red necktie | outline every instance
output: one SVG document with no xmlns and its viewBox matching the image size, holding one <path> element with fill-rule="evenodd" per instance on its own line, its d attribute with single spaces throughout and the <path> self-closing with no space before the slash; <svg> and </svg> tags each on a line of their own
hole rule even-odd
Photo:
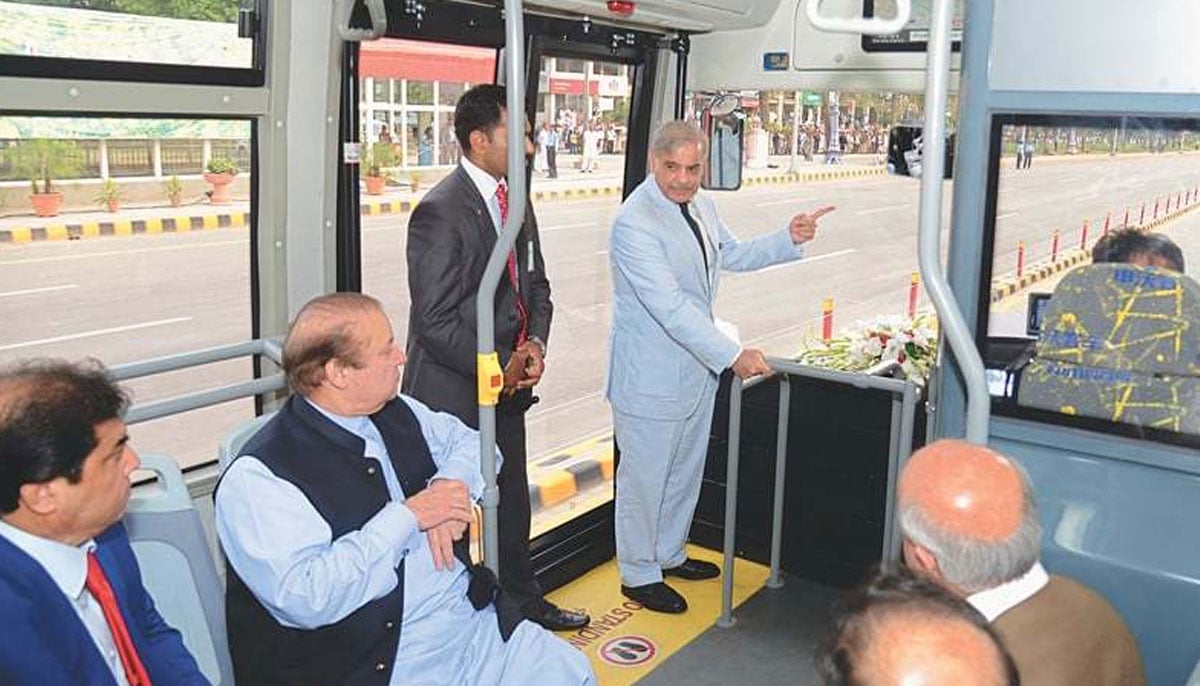
<svg viewBox="0 0 1200 686">
<path fill-rule="evenodd" d="M 517 347 L 524 344 L 527 338 L 528 314 L 519 289 L 518 273 L 515 250 L 510 252 L 507 261 L 507 271 L 510 283 L 514 291 L 519 324 L 519 330 L 516 342 Z M 502 228 L 507 221 L 508 215 L 508 196 L 506 183 L 502 182 L 498 185 L 496 193 L 500 210 Z"/>
<path fill-rule="evenodd" d="M 87 589 L 99 603 L 114 640 L 129 686 L 151 686 L 151 681 L 146 670 L 137 653 L 122 616 L 114 593 L 94 553 L 90 551 L 87 556 L 87 574 L 85 584 Z"/>
</svg>

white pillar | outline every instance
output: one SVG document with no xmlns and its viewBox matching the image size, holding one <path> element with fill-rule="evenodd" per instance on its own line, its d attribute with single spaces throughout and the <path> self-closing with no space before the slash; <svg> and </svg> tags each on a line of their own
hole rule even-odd
<svg viewBox="0 0 1200 686">
<path fill-rule="evenodd" d="M 212 147 L 210 139 L 204 139 L 202 145 L 202 168 L 207 170 L 207 167 L 212 158 Z"/>
<path fill-rule="evenodd" d="M 107 143 L 106 139 L 99 139 L 99 154 L 100 176 L 101 179 L 109 179 L 109 167 Z"/>
<path fill-rule="evenodd" d="M 395 126 L 394 119 L 391 127 L 394 141 L 398 134 L 401 145 L 401 161 L 400 168 L 408 168 L 408 143 L 407 126 L 408 122 L 407 79 L 402 79 L 398 85 L 402 89 L 401 98 L 401 110 L 399 114 L 400 127 Z M 396 80 L 391 80 L 392 88 L 396 87 Z M 394 102 L 394 93 L 392 97 L 392 102 Z M 394 109 L 389 111 L 394 113 Z"/>
<path fill-rule="evenodd" d="M 154 178 L 160 178 L 163 176 L 162 163 L 162 158 L 161 139 L 153 139 L 152 156 L 153 172 Z"/>
<path fill-rule="evenodd" d="M 794 172 L 798 170 L 799 138 L 799 132 L 801 117 L 801 90 L 794 91 L 793 102 L 793 109 L 792 126 L 790 146 L 790 157 L 789 172 Z"/>
</svg>

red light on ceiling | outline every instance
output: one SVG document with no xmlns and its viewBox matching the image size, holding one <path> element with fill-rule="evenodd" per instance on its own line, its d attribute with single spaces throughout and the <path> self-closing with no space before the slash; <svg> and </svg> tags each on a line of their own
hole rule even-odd
<svg viewBox="0 0 1200 686">
<path fill-rule="evenodd" d="M 624 16 L 632 15 L 636 7 L 635 3 L 627 0 L 607 0 L 607 8 L 610 12 Z"/>
</svg>

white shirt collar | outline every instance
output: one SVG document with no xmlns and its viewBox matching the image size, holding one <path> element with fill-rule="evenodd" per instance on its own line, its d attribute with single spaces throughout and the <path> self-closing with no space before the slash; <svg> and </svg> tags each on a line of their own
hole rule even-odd
<svg viewBox="0 0 1200 686">
<path fill-rule="evenodd" d="M 1040 562 L 1036 562 L 1023 576 L 993 588 L 976 593 L 968 597 L 967 601 L 986 618 L 989 623 L 1034 595 L 1049 583 L 1049 576 Z"/>
<path fill-rule="evenodd" d="M 467 157 L 463 156 L 460 160 L 462 166 L 478 190 L 485 201 L 489 203 L 493 202 L 500 182 L 499 180 L 470 161 Z"/>
<path fill-rule="evenodd" d="M 38 562 L 67 597 L 73 600 L 78 600 L 84 591 L 87 572 L 87 554 L 96 548 L 95 540 L 90 539 L 79 546 L 72 546 L 33 535 L 0 520 L 0 535 Z"/>
</svg>

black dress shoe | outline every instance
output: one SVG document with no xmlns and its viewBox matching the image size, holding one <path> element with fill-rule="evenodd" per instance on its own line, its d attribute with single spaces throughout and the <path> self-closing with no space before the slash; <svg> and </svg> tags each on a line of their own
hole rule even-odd
<svg viewBox="0 0 1200 686">
<path fill-rule="evenodd" d="M 572 611 L 560 608 L 549 602 L 543 602 L 541 607 L 527 614 L 527 618 L 534 622 L 551 631 L 571 631 L 581 629 L 590 624 L 590 616 L 585 613 Z"/>
<path fill-rule="evenodd" d="M 701 580 L 715 578 L 720 575 L 720 568 L 715 564 L 702 560 L 691 558 L 687 558 L 684 563 L 676 567 L 661 570 L 664 576 L 673 576 L 688 580 Z"/>
<path fill-rule="evenodd" d="M 686 599 L 680 594 L 663 582 L 658 582 L 635 587 L 621 586 L 622 594 L 638 603 L 648 610 L 665 613 L 676 614 L 685 612 L 688 608 Z"/>
</svg>

